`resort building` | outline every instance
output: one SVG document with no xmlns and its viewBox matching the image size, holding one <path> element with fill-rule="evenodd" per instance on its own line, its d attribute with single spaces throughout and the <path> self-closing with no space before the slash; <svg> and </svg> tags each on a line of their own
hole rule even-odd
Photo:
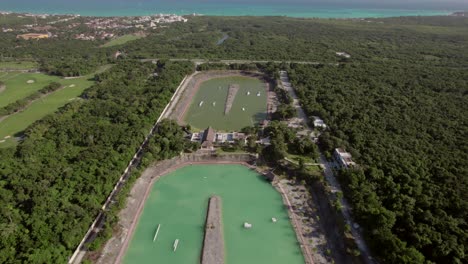
<svg viewBox="0 0 468 264">
<path fill-rule="evenodd" d="M 204 149 L 209 150 L 213 150 L 214 148 L 213 142 L 214 143 L 216 138 L 216 134 L 213 128 L 211 126 L 204 131 L 203 136 L 201 142 L 201 148 Z"/>
<path fill-rule="evenodd" d="M 25 40 L 34 39 L 46 39 L 50 37 L 50 35 L 48 34 L 42 34 L 28 33 L 30 34 L 26 34 L 18 35 L 17 38 L 18 39 L 20 38 Z"/>
<path fill-rule="evenodd" d="M 201 142 L 201 148 L 207 150 L 213 150 L 215 144 L 230 143 L 234 143 L 238 140 L 242 140 L 246 141 L 246 134 L 237 132 L 223 133 L 217 133 L 211 126 L 204 131 L 199 133 L 193 133 L 191 136 L 191 141 L 196 142 Z"/>
<path fill-rule="evenodd" d="M 352 158 L 351 154 L 340 148 L 336 148 L 334 152 L 334 156 L 337 161 L 342 168 L 349 168 L 355 166 L 356 166 L 356 164 L 352 159 Z"/>
<path fill-rule="evenodd" d="M 314 128 L 321 128 L 325 129 L 327 126 L 322 119 L 316 116 L 313 116 L 314 121 L 313 122 Z"/>
</svg>

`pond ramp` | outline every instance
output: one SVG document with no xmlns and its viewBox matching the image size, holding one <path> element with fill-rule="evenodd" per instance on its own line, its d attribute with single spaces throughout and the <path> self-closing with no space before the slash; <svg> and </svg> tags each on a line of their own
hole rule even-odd
<svg viewBox="0 0 468 264">
<path fill-rule="evenodd" d="M 223 236 L 222 217 L 221 198 L 218 196 L 212 196 L 209 201 L 206 221 L 204 242 L 202 255 L 201 264 L 225 264 L 224 240 Z"/>
<path fill-rule="evenodd" d="M 239 84 L 230 84 L 228 90 L 228 94 L 226 100 L 225 109 L 224 114 L 227 115 L 230 111 L 232 107 L 236 95 L 240 88 Z"/>
</svg>

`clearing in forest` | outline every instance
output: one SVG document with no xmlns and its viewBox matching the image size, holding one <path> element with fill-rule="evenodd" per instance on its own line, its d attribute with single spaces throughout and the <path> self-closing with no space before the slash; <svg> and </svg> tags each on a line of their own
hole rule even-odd
<svg viewBox="0 0 468 264">
<path fill-rule="evenodd" d="M 257 78 L 248 77 L 240 76 L 234 76 L 215 78 L 205 81 L 190 89 L 195 89 L 197 93 L 193 96 L 191 104 L 186 111 L 183 118 L 184 123 L 190 124 L 196 130 L 202 130 L 210 126 L 217 130 L 226 131 L 235 131 L 247 126 L 252 126 L 264 120 L 267 116 L 267 84 Z"/>
<path fill-rule="evenodd" d="M 39 73 L 31 73 L 9 72 L 0 72 L 0 81 L 5 84 L 5 88 L 0 97 L 0 108 L 5 106 L 18 100 L 26 97 L 43 88 L 47 85 L 53 82 L 57 82 L 61 79 L 55 76 L 51 76 Z"/>
<path fill-rule="evenodd" d="M 15 70 L 29 70 L 38 68 L 38 63 L 37 63 L 33 61 L 0 61 L 0 69 Z"/>
<path fill-rule="evenodd" d="M 46 96 L 36 100 L 30 104 L 27 108 L 20 112 L 8 116 L 2 120 L 0 118 L 0 148 L 10 147 L 16 145 L 18 135 L 33 123 L 56 111 L 63 106 L 80 96 L 86 88 L 90 87 L 94 82 L 89 80 L 89 76 L 73 79 L 61 79 L 57 77 L 43 75 L 52 78 L 47 82 L 43 83 L 37 90 L 49 84 L 53 80 L 62 84 L 64 88 L 51 93 Z M 46 78 L 38 74 L 42 78 Z M 8 86 L 6 92 L 8 91 Z M 3 92 L 1 97 L 3 97 Z"/>
<path fill-rule="evenodd" d="M 144 37 L 143 35 L 127 34 L 128 35 L 124 35 L 111 40 L 103 45 L 101 46 L 105 48 L 108 47 L 122 45 L 128 42 L 136 40 Z"/>
</svg>

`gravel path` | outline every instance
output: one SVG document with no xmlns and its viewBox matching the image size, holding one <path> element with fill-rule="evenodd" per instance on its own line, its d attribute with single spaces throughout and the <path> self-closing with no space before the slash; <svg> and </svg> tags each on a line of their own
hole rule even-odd
<svg viewBox="0 0 468 264">
<path fill-rule="evenodd" d="M 374 262 L 369 249 L 359 229 L 355 227 L 351 214 L 351 208 L 345 198 L 342 198 L 341 203 L 343 205 L 341 210 L 347 224 L 351 225 L 351 232 L 362 255 L 364 260 L 369 264 L 373 264 Z M 290 82 L 287 72 L 281 70 L 280 75 L 281 81 L 283 86 L 289 93 L 294 100 L 293 105 L 297 110 L 298 116 L 303 122 L 309 132 L 312 132 L 312 130 L 308 125 L 309 121 L 307 116 L 300 105 L 297 95 Z M 327 181 L 330 185 L 333 193 L 342 192 L 341 187 L 339 183 L 336 179 L 332 169 L 334 164 L 329 163 L 324 156 L 323 153 L 320 153 L 320 160 L 321 166 L 324 170 L 325 177 Z"/>
<path fill-rule="evenodd" d="M 222 215 L 221 198 L 218 196 L 214 196 L 210 198 L 205 229 L 205 234 L 203 248 L 202 259 L 201 264 L 225 264 L 224 244 L 223 231 L 222 219 Z"/>
</svg>

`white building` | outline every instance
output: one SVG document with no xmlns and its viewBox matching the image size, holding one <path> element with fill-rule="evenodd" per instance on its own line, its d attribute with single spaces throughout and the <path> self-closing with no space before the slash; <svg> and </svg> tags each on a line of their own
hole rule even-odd
<svg viewBox="0 0 468 264">
<path fill-rule="evenodd" d="M 235 143 L 236 140 L 243 140 L 245 144 L 247 139 L 246 135 L 243 133 L 236 132 L 226 133 L 218 133 L 214 131 L 215 130 L 210 127 L 209 128 L 202 132 L 197 133 L 193 133 L 191 136 L 191 141 L 195 142 L 199 142 L 202 143 L 202 147 L 205 142 L 208 141 L 210 142 L 209 147 L 213 148 L 213 143 L 231 143 L 229 144 Z"/>
<path fill-rule="evenodd" d="M 327 126 L 322 119 L 316 116 L 313 116 L 314 121 L 313 122 L 314 128 L 324 128 L 324 130 Z"/>
<path fill-rule="evenodd" d="M 336 148 L 334 152 L 334 156 L 337 161 L 342 168 L 349 168 L 355 166 L 356 166 L 356 164 L 352 159 L 352 158 L 351 154 L 340 148 Z"/>
</svg>

